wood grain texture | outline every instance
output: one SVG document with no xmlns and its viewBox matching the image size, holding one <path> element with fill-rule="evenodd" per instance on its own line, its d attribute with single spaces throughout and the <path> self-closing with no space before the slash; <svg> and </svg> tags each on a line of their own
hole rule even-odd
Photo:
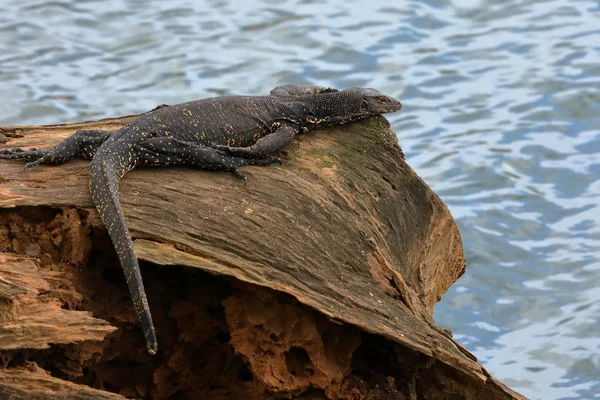
<svg viewBox="0 0 600 400">
<path fill-rule="evenodd" d="M 116 330 L 108 322 L 93 317 L 89 312 L 64 309 L 62 302 L 47 293 L 61 286 L 63 290 L 62 297 L 78 295 L 73 289 L 69 290 L 66 285 L 55 284 L 62 279 L 57 273 L 40 270 L 31 258 L 15 255 L 0 253 L 0 350 L 29 349 L 47 349 L 51 344 L 64 343 L 75 343 L 89 340 L 100 341 L 108 334 Z"/>
<path fill-rule="evenodd" d="M 443 365 L 442 370 L 454 370 L 459 378 L 448 378 L 446 384 L 456 386 L 459 379 L 485 397 L 472 397 L 465 388 L 464 398 L 523 398 L 489 376 L 470 354 L 434 323 L 431 315 L 434 305 L 454 281 L 464 272 L 465 264 L 460 234 L 446 206 L 406 163 L 395 134 L 384 117 L 375 117 L 363 122 L 312 132 L 301 136 L 285 149 L 283 166 L 242 168 L 249 177 L 247 186 L 227 173 L 202 171 L 186 168 L 137 168 L 121 180 L 121 200 L 139 259 L 163 266 L 182 265 L 290 295 L 302 305 L 317 311 L 332 321 L 353 326 L 364 332 L 379 336 L 429 360 L 429 365 Z M 0 160 L 0 209 L 15 210 L 43 207 L 58 210 L 76 209 L 90 229 L 101 229 L 102 225 L 90 199 L 87 180 L 88 162 L 77 160 L 61 166 L 40 166 L 24 172 L 22 163 Z M 2 148 L 48 146 L 80 129 L 116 129 L 133 117 L 125 117 L 70 125 L 15 127 L 0 128 L 9 141 Z M 43 284 L 32 271 L 24 291 L 33 291 Z M 259 375 L 247 348 L 236 349 L 249 364 L 250 372 Z M 21 260 L 18 269 L 31 268 L 32 260 Z M 13 243 L 7 243 L 3 250 L 19 253 Z M 348 366 L 337 375 L 349 374 Z M 0 278 L 5 277 L 6 269 L 0 269 Z M 330 396 L 339 392 L 323 390 Z"/>
<path fill-rule="evenodd" d="M 40 368 L 31 365 L 29 369 L 0 369 L 0 387 L 2 399 L 11 400 L 23 399 L 32 400 L 124 400 L 127 398 L 120 395 L 75 384 L 61 379 L 55 378 Z"/>
</svg>

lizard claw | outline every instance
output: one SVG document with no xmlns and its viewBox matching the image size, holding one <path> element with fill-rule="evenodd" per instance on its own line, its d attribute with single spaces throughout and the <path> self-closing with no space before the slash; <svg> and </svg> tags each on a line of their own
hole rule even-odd
<svg viewBox="0 0 600 400">
<path fill-rule="evenodd" d="M 246 175 L 241 172 L 236 168 L 234 169 L 231 170 L 231 171 L 237 178 L 245 180 L 244 181 L 244 185 L 245 187 L 248 179 Z"/>
<path fill-rule="evenodd" d="M 43 159 L 44 158 L 39 158 L 38 160 L 30 162 L 25 165 L 24 170 L 26 170 L 38 165 L 42 163 Z"/>
</svg>

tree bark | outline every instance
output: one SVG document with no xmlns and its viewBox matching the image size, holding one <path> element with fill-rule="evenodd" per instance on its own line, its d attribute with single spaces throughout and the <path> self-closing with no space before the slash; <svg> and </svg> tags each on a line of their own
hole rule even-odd
<svg viewBox="0 0 600 400">
<path fill-rule="evenodd" d="M 230 174 L 182 168 L 137 168 L 121 180 L 121 201 L 135 244 L 159 339 L 159 355 L 152 357 L 147 353 L 116 256 L 88 193 L 88 163 L 78 159 L 61 166 L 39 166 L 24 172 L 22 162 L 0 160 L 0 294 L 0 392 L 12 399 L 55 399 L 58 392 L 69 398 L 179 398 L 428 399 L 523 399 L 489 375 L 470 353 L 453 341 L 450 334 L 436 326 L 432 317 L 433 306 L 466 268 L 459 231 L 445 204 L 409 167 L 385 117 L 376 117 L 362 122 L 300 135 L 283 153 L 283 166 L 243 168 L 249 179 L 246 186 Z M 80 129 L 117 130 L 135 116 L 66 125 L 2 127 L 3 148 L 49 147 Z"/>
</svg>

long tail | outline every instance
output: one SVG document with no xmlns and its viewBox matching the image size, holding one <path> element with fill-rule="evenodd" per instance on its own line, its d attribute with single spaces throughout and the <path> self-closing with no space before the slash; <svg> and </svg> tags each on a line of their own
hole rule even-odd
<svg viewBox="0 0 600 400">
<path fill-rule="evenodd" d="M 155 355 L 158 347 L 156 335 L 141 275 L 137 258 L 134 251 L 132 239 L 125 220 L 119 200 L 118 185 L 120 179 L 130 168 L 121 164 L 118 159 L 124 159 L 106 149 L 101 148 L 90 164 L 90 188 L 93 200 L 100 214 L 102 220 L 110 236 L 124 272 L 136 314 L 141 324 L 146 340 L 148 352 Z"/>
</svg>

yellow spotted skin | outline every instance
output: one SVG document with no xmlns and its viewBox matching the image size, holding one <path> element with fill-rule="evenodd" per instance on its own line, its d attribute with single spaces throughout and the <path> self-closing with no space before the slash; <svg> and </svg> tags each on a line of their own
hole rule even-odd
<svg viewBox="0 0 600 400">
<path fill-rule="evenodd" d="M 76 156 L 91 159 L 89 179 L 92 198 L 112 241 L 121 264 L 137 316 L 140 321 L 149 353 L 156 354 L 158 350 L 157 339 L 132 239 L 120 204 L 118 187 L 120 179 L 130 170 L 141 164 L 154 166 L 190 165 L 202 168 L 229 171 L 241 178 L 247 178 L 237 170 L 244 165 L 268 165 L 281 160 L 267 157 L 279 150 L 298 133 L 321 127 L 343 124 L 380 114 L 398 111 L 401 107 L 400 102 L 373 89 L 353 88 L 341 91 L 331 88 L 301 85 L 288 85 L 274 88 L 268 96 L 227 96 L 198 100 L 171 106 L 162 105 L 134 120 L 117 132 L 93 130 L 79 131 L 50 149 L 16 149 L 0 151 L 0 159 L 21 159 L 34 160 L 26 164 L 26 169 L 39 164 L 62 164 Z"/>
</svg>

